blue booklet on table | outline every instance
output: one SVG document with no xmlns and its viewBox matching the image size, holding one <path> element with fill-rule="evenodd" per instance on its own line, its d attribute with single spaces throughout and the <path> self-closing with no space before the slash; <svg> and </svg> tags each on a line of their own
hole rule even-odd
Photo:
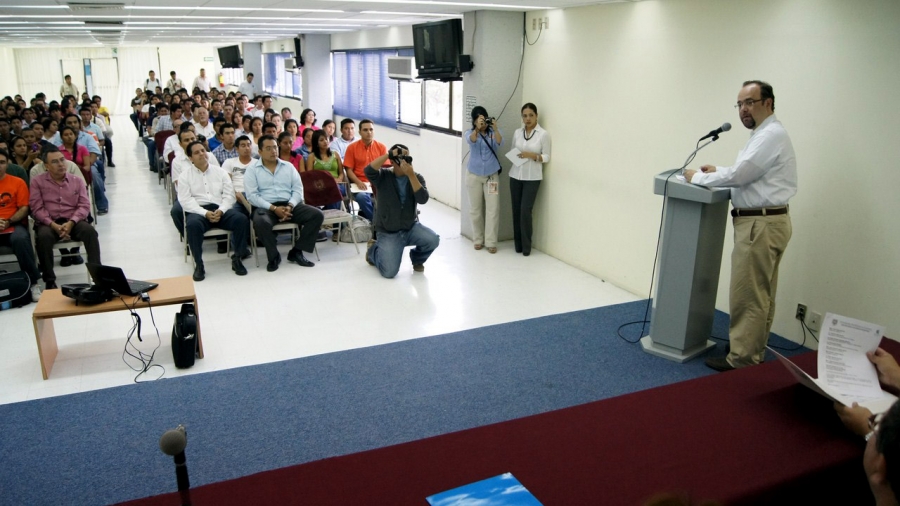
<svg viewBox="0 0 900 506">
<path fill-rule="evenodd" d="M 510 472 L 495 477 L 480 481 L 427 497 L 428 503 L 432 506 L 458 506 L 472 504 L 487 506 L 543 506 Z"/>
</svg>

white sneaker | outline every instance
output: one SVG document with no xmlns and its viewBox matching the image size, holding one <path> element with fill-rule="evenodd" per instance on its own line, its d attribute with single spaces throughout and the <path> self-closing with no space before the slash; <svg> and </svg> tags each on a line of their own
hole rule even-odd
<svg viewBox="0 0 900 506">
<path fill-rule="evenodd" d="M 38 302 L 42 294 L 43 290 L 40 285 L 41 284 L 36 284 L 31 287 L 32 301 L 36 303 L 37 302 Z"/>
</svg>

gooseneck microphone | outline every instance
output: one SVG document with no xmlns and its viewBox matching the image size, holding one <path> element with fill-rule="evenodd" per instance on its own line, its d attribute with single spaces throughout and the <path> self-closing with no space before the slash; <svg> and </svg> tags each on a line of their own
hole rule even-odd
<svg viewBox="0 0 900 506">
<path fill-rule="evenodd" d="M 720 127 L 716 129 L 711 131 L 704 136 L 700 138 L 698 142 L 706 139 L 712 137 L 714 141 L 718 139 L 719 134 L 729 131 L 731 128 L 731 124 L 727 122 Z"/>
<path fill-rule="evenodd" d="M 159 443 L 160 449 L 167 455 L 173 456 L 176 469 L 176 475 L 178 490 L 181 496 L 183 506 L 191 506 L 189 490 L 190 486 L 184 450 L 187 444 L 186 429 L 182 424 L 174 429 L 166 431 L 161 437 Z"/>
</svg>

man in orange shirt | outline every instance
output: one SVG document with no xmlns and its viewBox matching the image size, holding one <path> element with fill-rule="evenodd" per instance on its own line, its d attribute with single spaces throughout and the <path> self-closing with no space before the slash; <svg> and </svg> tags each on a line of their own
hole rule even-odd
<svg viewBox="0 0 900 506">
<path fill-rule="evenodd" d="M 368 179 L 365 174 L 365 169 L 371 162 L 387 153 L 387 147 L 374 139 L 374 123 L 368 119 L 363 119 L 359 124 L 360 135 L 361 139 L 351 144 L 347 147 L 343 163 L 351 183 L 355 184 L 360 191 L 355 194 L 355 199 L 360 208 L 359 215 L 371 221 L 374 215 L 372 202 Z"/>
<path fill-rule="evenodd" d="M 7 174 L 7 170 L 10 158 L 8 152 L 0 149 L 0 246 L 10 246 L 16 256 L 20 269 L 30 277 L 32 298 L 36 303 L 43 291 L 37 281 L 40 277 L 28 230 L 29 196 L 28 188 L 23 179 Z"/>
</svg>

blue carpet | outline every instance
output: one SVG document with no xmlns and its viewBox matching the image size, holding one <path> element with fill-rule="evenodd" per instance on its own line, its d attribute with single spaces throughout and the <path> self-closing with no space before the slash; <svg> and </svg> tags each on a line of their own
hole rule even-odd
<svg viewBox="0 0 900 506">
<path fill-rule="evenodd" d="M 186 452 L 193 487 L 318 459 L 366 450 L 567 407 L 712 374 L 699 359 L 682 365 L 643 353 L 639 344 L 628 344 L 615 334 L 621 323 L 642 319 L 646 302 L 633 302 L 355 350 L 0 406 L 0 469 L 0 504 L 106 504 L 173 491 L 175 484 L 172 459 L 160 453 L 157 444 L 160 434 L 182 422 L 188 427 L 189 442 Z M 713 335 L 727 336 L 728 315 L 717 312 Z M 774 335 L 770 344 L 788 346 L 794 344 Z M 631 338 L 637 337 L 639 324 L 622 331 Z M 723 342 L 714 353 L 723 354 Z"/>
</svg>

